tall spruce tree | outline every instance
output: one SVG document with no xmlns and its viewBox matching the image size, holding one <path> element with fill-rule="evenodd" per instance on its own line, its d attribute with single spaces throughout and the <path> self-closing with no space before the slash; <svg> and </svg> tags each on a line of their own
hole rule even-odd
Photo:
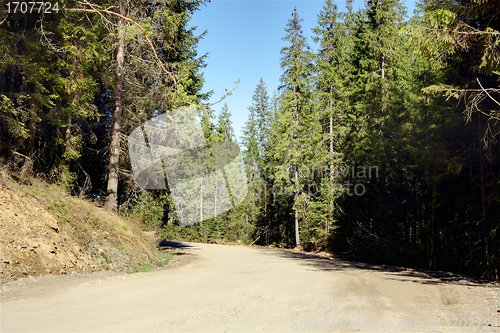
<svg viewBox="0 0 500 333">
<path fill-rule="evenodd" d="M 249 195 L 247 199 L 252 208 L 246 210 L 248 214 L 248 220 L 266 230 L 268 207 L 270 198 L 271 184 L 271 159 L 269 155 L 271 146 L 270 137 L 270 131 L 272 119 L 270 99 L 264 82 L 261 78 L 254 91 L 252 98 L 252 105 L 248 108 L 249 116 L 247 121 L 243 130 L 244 158 L 249 188 Z M 259 228 L 259 233 L 264 230 Z"/>
<path fill-rule="evenodd" d="M 324 219 L 323 240 L 327 238 L 338 214 L 338 205 L 337 200 L 343 192 L 343 182 L 341 170 L 345 169 L 344 145 L 347 136 L 348 124 L 348 114 L 349 106 L 348 101 L 351 76 L 352 70 L 349 58 L 353 45 L 353 39 L 350 32 L 346 17 L 337 11 L 337 7 L 331 0 L 327 0 L 322 10 L 318 16 L 318 25 L 314 30 L 315 40 L 319 45 L 319 49 L 315 59 L 316 71 L 316 95 L 318 109 L 320 113 L 324 140 L 323 151 L 328 153 L 324 158 L 324 168 L 321 190 L 322 199 L 326 205 L 328 213 Z M 350 3 L 347 4 L 350 10 Z"/>
<path fill-rule="evenodd" d="M 295 7 L 285 29 L 286 34 L 283 39 L 288 45 L 281 50 L 282 59 L 281 64 L 283 72 L 281 79 L 280 96 L 280 104 L 277 114 L 277 121 L 275 125 L 276 136 L 274 148 L 275 158 L 279 161 L 275 174 L 275 181 L 283 187 L 285 195 L 292 194 L 292 203 L 291 208 L 294 213 L 293 217 L 295 246 L 300 246 L 300 236 L 299 223 L 304 217 L 305 213 L 302 208 L 306 206 L 309 199 L 308 186 L 313 180 L 314 171 L 318 165 L 318 156 L 321 140 L 321 130 L 318 113 L 315 109 L 312 100 L 312 76 L 313 72 L 312 59 L 313 55 L 303 33 L 299 16 Z"/>
</svg>

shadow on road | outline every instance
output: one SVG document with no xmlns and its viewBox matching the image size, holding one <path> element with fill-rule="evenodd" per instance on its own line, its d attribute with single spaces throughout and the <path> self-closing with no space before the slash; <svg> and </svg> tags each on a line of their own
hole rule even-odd
<svg viewBox="0 0 500 333">
<path fill-rule="evenodd" d="M 174 249 L 178 250 L 181 249 L 185 249 L 192 248 L 194 247 L 186 243 L 175 241 L 164 240 L 160 240 L 158 243 L 158 248 L 163 249 L 161 250 Z"/>
<path fill-rule="evenodd" d="M 377 271 L 389 273 L 390 276 L 394 276 L 394 278 L 388 277 L 390 279 L 410 281 L 425 284 L 456 283 L 469 285 L 488 284 L 492 284 L 492 281 L 482 280 L 473 277 L 447 272 L 418 269 L 385 265 L 372 264 L 353 261 L 343 260 L 323 256 L 312 253 L 294 252 L 287 250 L 283 250 L 279 252 L 281 257 L 298 260 L 314 269 L 329 271 L 340 271 L 349 269 L 353 269 Z"/>
</svg>

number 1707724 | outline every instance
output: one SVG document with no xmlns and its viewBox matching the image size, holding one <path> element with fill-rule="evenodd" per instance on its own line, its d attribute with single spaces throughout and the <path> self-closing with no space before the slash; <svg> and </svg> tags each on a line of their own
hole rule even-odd
<svg viewBox="0 0 500 333">
<path fill-rule="evenodd" d="M 15 14 L 19 13 L 22 14 L 30 14 L 34 13 L 43 14 L 50 14 L 59 12 L 59 5 L 56 1 L 55 3 L 51 2 L 7 2 L 7 12 Z"/>
</svg>

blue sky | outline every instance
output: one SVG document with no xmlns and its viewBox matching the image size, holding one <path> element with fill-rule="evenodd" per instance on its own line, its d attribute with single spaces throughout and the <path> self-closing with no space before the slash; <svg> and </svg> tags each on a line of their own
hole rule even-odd
<svg viewBox="0 0 500 333">
<path fill-rule="evenodd" d="M 306 36 L 312 37 L 311 29 L 317 24 L 317 16 L 323 6 L 324 2 L 319 0 L 304 0 L 298 1 L 276 0 L 212 0 L 193 15 L 191 25 L 198 27 L 198 33 L 207 30 L 207 34 L 199 44 L 199 54 L 208 53 L 207 67 L 203 69 L 205 80 L 204 91 L 214 90 L 211 101 L 218 100 L 224 93 L 226 89 L 230 90 L 235 87 L 235 81 L 240 81 L 232 95 L 214 107 L 218 112 L 225 101 L 231 110 L 233 124 L 237 138 L 241 137 L 241 130 L 246 122 L 253 92 L 260 78 L 264 80 L 268 88 L 270 95 L 277 89 L 281 73 L 280 66 L 280 49 L 285 45 L 282 39 L 287 22 L 295 5 L 298 9 L 299 15 L 303 20 L 303 29 Z M 406 0 L 405 4 L 412 12 L 414 5 L 414 1 Z M 359 0 L 354 0 L 354 8 L 362 6 L 365 1 Z M 340 10 L 344 8 L 344 1 L 336 1 Z M 313 41 L 309 37 L 309 43 L 312 47 Z"/>
</svg>

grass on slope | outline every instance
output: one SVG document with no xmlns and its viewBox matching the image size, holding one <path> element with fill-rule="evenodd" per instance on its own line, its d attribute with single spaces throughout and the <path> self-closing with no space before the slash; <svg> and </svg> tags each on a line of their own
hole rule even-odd
<svg viewBox="0 0 500 333">
<path fill-rule="evenodd" d="M 29 184 L 21 184 L 3 176 L 0 180 L 0 194 L 3 202 L 0 211 L 0 231 L 5 236 L 0 243 L 2 256 L 6 258 L 1 264 L 3 269 L 0 278 L 8 280 L 25 276 L 51 273 L 60 274 L 75 272 L 88 272 L 102 270 L 111 270 L 135 272 L 151 270 L 158 266 L 166 264 L 172 256 L 156 249 L 156 240 L 153 234 L 144 232 L 141 228 L 141 223 L 135 220 L 121 217 L 97 206 L 93 202 L 68 195 L 61 187 L 49 184 L 37 179 L 31 179 Z"/>
</svg>

